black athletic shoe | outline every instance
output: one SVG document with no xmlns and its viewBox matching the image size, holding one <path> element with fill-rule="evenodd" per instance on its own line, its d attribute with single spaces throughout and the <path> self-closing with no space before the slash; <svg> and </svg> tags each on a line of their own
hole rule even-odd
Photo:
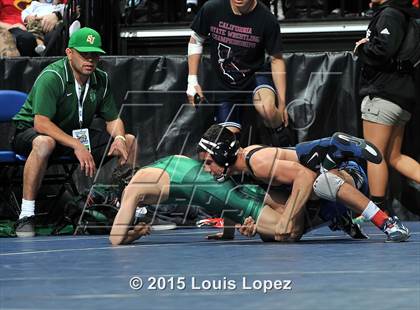
<svg viewBox="0 0 420 310">
<path fill-rule="evenodd" d="M 334 218 L 331 225 L 329 225 L 329 227 L 332 231 L 341 230 L 348 234 L 351 238 L 356 239 L 369 239 L 369 236 L 364 232 L 359 224 L 353 223 L 352 219 L 351 214 L 350 212 L 346 212 L 346 213 L 338 217 Z"/>
<path fill-rule="evenodd" d="M 15 231 L 17 236 L 20 237 L 34 237 L 35 235 L 35 218 L 36 217 L 33 216 L 29 217 L 22 217 L 24 218 L 18 220 L 15 225 Z"/>
<path fill-rule="evenodd" d="M 354 159 L 361 158 L 373 163 L 378 164 L 382 161 L 382 156 L 379 150 L 375 145 L 363 139 L 352 136 L 345 133 L 337 132 L 332 136 L 331 141 L 331 145 L 336 147 L 337 151 L 332 155 L 340 158 L 349 159 Z"/>
</svg>

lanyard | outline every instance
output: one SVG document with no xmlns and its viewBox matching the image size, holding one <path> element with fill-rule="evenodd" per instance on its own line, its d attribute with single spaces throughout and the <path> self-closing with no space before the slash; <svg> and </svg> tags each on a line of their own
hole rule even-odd
<svg viewBox="0 0 420 310">
<path fill-rule="evenodd" d="M 91 78 L 89 78 L 85 85 L 84 93 L 82 97 L 81 90 L 81 86 L 75 79 L 75 84 L 76 92 L 78 99 L 78 115 L 80 127 L 81 129 L 83 125 L 83 110 L 84 102 L 86 98 L 89 89 L 90 79 Z"/>
</svg>

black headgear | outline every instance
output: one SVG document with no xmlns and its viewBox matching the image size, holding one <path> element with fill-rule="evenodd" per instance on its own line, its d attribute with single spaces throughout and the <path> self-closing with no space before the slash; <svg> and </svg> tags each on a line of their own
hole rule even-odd
<svg viewBox="0 0 420 310">
<path fill-rule="evenodd" d="M 239 143 L 236 139 L 235 135 L 231 132 L 231 139 L 226 139 L 220 140 L 216 142 L 210 141 L 204 138 L 200 139 L 199 145 L 202 149 L 209 153 L 215 162 L 219 165 L 224 167 L 228 167 L 234 164 L 236 160 L 239 148 Z M 221 130 L 229 130 L 224 128 Z"/>
</svg>

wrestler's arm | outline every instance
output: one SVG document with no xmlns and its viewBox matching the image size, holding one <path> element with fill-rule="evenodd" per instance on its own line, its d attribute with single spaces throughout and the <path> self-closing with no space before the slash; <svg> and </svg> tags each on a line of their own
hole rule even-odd
<svg viewBox="0 0 420 310">
<path fill-rule="evenodd" d="M 272 164 L 267 161 L 263 163 L 264 167 L 260 171 L 259 175 L 267 180 L 269 177 L 271 185 L 292 184 L 292 190 L 290 195 L 286 202 L 284 209 L 276 227 L 275 234 L 275 240 L 280 241 L 294 241 L 300 239 L 303 232 L 304 207 L 307 201 L 310 197 L 313 191 L 312 186 L 316 178 L 316 173 L 306 168 L 297 162 L 275 159 L 275 162 Z"/>
<path fill-rule="evenodd" d="M 138 171 L 124 190 L 122 197 L 121 206 L 114 220 L 109 239 L 112 245 L 119 245 L 131 243 L 141 237 L 150 233 L 150 226 L 144 223 L 138 223 L 135 227 L 131 227 L 137 205 L 154 204 L 166 200 L 169 192 L 169 186 L 170 182 L 168 174 L 161 169 L 153 168 L 146 168 Z"/>
<path fill-rule="evenodd" d="M 142 236 L 149 233 L 149 226 L 144 223 L 140 223 L 131 229 L 131 224 L 133 220 L 136 208 L 138 204 L 141 199 L 141 195 L 138 195 L 135 190 L 135 184 L 130 183 L 126 188 L 123 193 L 121 204 L 121 206 L 114 220 L 109 239 L 112 245 L 120 245 L 127 244 L 131 243 Z"/>
<path fill-rule="evenodd" d="M 292 239 L 292 241 L 300 239 L 303 233 L 304 227 L 303 223 L 304 221 L 304 208 L 313 191 L 313 184 L 316 178 L 316 173 L 310 170 L 299 163 L 282 161 L 277 164 L 276 166 L 275 179 L 278 181 L 287 176 L 292 183 L 292 191 L 286 203 L 282 219 L 277 228 L 276 234 L 280 235 L 284 234 L 286 238 Z"/>
</svg>

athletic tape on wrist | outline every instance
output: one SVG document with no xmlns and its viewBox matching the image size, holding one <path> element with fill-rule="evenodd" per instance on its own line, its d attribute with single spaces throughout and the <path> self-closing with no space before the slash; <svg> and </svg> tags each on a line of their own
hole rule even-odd
<svg viewBox="0 0 420 310">
<path fill-rule="evenodd" d="M 195 86 L 199 85 L 198 82 L 197 75 L 190 75 L 189 74 L 188 79 L 187 92 L 186 90 L 187 95 L 192 96 L 194 96 L 197 92 L 195 88 Z"/>
</svg>

